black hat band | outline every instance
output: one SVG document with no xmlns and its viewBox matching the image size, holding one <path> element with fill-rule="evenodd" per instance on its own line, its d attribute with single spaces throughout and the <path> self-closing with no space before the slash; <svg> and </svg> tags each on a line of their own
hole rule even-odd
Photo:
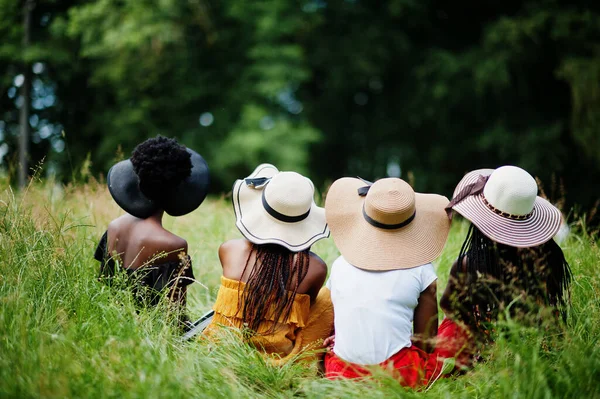
<svg viewBox="0 0 600 399">
<path fill-rule="evenodd" d="M 281 213 L 272 208 L 268 203 L 265 197 L 265 190 L 263 190 L 262 195 L 262 204 L 267 213 L 276 219 L 283 222 L 290 223 L 294 223 L 299 222 L 307 218 L 310 212 L 310 207 L 308 211 L 303 214 L 296 216 L 289 216 Z"/>
</svg>

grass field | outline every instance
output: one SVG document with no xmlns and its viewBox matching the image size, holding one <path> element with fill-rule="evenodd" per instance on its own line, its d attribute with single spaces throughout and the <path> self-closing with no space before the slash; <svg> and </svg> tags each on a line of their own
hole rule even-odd
<svg viewBox="0 0 600 399">
<path fill-rule="evenodd" d="M 366 381 L 328 381 L 317 376 L 315 365 L 289 364 L 281 368 L 269 366 L 250 348 L 231 339 L 225 347 L 214 347 L 196 342 L 181 343 L 164 306 L 137 313 L 128 292 L 106 287 L 96 281 L 98 266 L 92 257 L 96 245 L 108 222 L 122 213 L 110 198 L 104 185 L 93 183 L 64 188 L 45 183 L 34 183 L 23 196 L 12 193 L 5 183 L 0 189 L 0 398 L 54 397 L 108 397 L 131 398 L 186 397 L 359 397 L 363 398 L 404 397 L 550 398 L 555 397 L 600 398 L 600 250 L 597 242 L 579 230 L 562 243 L 575 277 L 572 294 L 573 305 L 565 328 L 551 334 L 536 328 L 526 328 L 507 322 L 508 328 L 488 353 L 488 360 L 461 377 L 437 381 L 425 391 L 416 392 L 400 387 L 397 382 L 382 374 Z M 235 227 L 229 198 L 209 198 L 197 211 L 180 219 L 166 217 L 164 226 L 187 239 L 197 282 L 191 286 L 188 297 L 189 312 L 193 319 L 209 309 L 216 295 L 220 273 L 217 250 L 222 241 L 240 236 Z M 457 255 L 466 230 L 465 223 L 456 221 L 443 254 L 436 263 L 439 278 L 438 291 L 442 291 L 450 264 Z M 338 254 L 330 238 L 316 244 L 313 249 L 330 265 Z"/>
</svg>

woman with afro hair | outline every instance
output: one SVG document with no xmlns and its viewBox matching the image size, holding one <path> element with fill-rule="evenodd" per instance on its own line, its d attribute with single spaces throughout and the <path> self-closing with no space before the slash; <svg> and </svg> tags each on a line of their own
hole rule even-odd
<svg viewBox="0 0 600 399">
<path fill-rule="evenodd" d="M 180 216 L 195 210 L 204 199 L 208 190 L 209 178 L 206 162 L 199 154 L 179 144 L 173 139 L 158 136 L 144 141 L 135 148 L 130 159 L 118 163 L 112 167 L 107 176 L 109 190 L 113 198 L 126 213 L 110 223 L 96 250 L 95 257 L 101 264 L 99 279 L 111 282 L 118 266 L 124 269 L 131 283 L 136 300 L 143 305 L 156 305 L 163 291 L 168 289 L 168 298 L 175 303 L 184 306 L 186 298 L 186 287 L 193 282 L 194 278 L 186 240 L 165 229 L 161 223 L 165 212 L 173 216 Z"/>
</svg>

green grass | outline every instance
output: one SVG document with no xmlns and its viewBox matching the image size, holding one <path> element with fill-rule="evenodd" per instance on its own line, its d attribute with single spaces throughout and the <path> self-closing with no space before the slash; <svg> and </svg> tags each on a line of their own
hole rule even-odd
<svg viewBox="0 0 600 399">
<path fill-rule="evenodd" d="M 77 187 L 55 188 L 50 184 L 35 183 L 22 197 L 3 187 L 0 199 L 0 397 L 133 397 L 363 397 L 508 397 L 600 397 L 600 272 L 600 250 L 597 243 L 585 234 L 573 235 L 562 244 L 575 276 L 572 295 L 573 305 L 564 331 L 527 328 L 507 323 L 508 327 L 488 353 L 488 359 L 463 376 L 437 381 L 426 392 L 416 392 L 403 388 L 383 373 L 367 381 L 329 381 L 317 376 L 315 365 L 289 364 L 280 368 L 267 365 L 255 351 L 231 338 L 225 346 L 213 347 L 201 342 L 180 343 L 165 306 L 137 312 L 129 293 L 95 282 L 98 266 L 92 257 L 96 243 L 110 220 L 121 214 L 103 186 L 95 183 Z M 166 217 L 165 226 L 188 240 L 197 282 L 190 288 L 188 308 L 192 317 L 197 317 L 210 308 L 215 297 L 220 275 L 217 248 L 225 240 L 240 236 L 234 226 L 232 209 L 227 198 L 211 198 L 192 214 L 178 219 Z M 448 268 L 457 254 L 466 230 L 466 224 L 456 222 L 444 253 L 436 263 L 441 293 L 446 281 Z M 331 240 L 323 240 L 312 248 L 330 265 L 338 254 Z"/>
</svg>

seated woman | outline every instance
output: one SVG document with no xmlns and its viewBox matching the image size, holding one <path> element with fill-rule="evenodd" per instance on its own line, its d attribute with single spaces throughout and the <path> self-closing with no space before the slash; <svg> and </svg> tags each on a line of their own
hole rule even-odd
<svg viewBox="0 0 600 399">
<path fill-rule="evenodd" d="M 415 193 L 409 184 L 398 178 L 387 178 L 371 183 L 355 178 L 343 178 L 334 182 L 327 195 L 325 209 L 332 236 L 341 254 L 333 265 L 327 285 L 330 289 L 335 318 L 335 337 L 332 349 L 325 357 L 326 377 L 331 379 L 363 377 L 371 374 L 366 366 L 382 367 L 391 371 L 401 384 L 414 387 L 424 384 L 441 373 L 443 357 L 453 357 L 454 353 L 432 351 L 429 344 L 438 332 L 437 317 L 436 274 L 431 262 L 439 256 L 445 244 L 450 227 L 450 220 L 444 211 L 448 199 L 440 195 Z M 455 323 L 446 323 L 440 333 L 460 339 L 460 331 Z"/>
<path fill-rule="evenodd" d="M 537 185 L 535 179 L 523 169 L 513 166 L 504 166 L 497 169 L 483 169 L 470 172 L 459 183 L 447 211 L 455 210 L 472 223 L 457 260 L 452 267 L 448 284 L 440 303 L 448 319 L 453 319 L 466 325 L 473 338 L 471 352 L 476 351 L 478 346 L 492 340 L 490 334 L 500 314 L 508 310 L 513 318 L 529 323 L 538 323 L 544 320 L 556 321 L 553 317 L 547 318 L 548 312 L 557 316 L 568 307 L 571 271 L 561 249 L 552 238 L 559 230 L 562 219 L 560 211 L 543 198 L 537 196 Z"/>
<path fill-rule="evenodd" d="M 191 259 L 187 253 L 187 241 L 162 227 L 162 219 L 164 212 L 174 216 L 181 216 L 194 210 L 202 203 L 208 191 L 209 179 L 208 167 L 201 156 L 179 144 L 173 139 L 158 136 L 143 142 L 134 149 L 131 159 L 119 162 L 110 169 L 107 178 L 109 190 L 113 198 L 126 213 L 110 223 L 95 252 L 95 258 L 101 263 L 99 279 L 111 282 L 118 266 L 122 267 L 130 278 L 131 285 L 137 300 L 142 304 L 155 305 L 160 298 L 159 293 L 168 288 L 170 298 L 174 303 L 185 305 L 186 287 L 193 282 Z"/>
<path fill-rule="evenodd" d="M 322 287 L 327 273 L 326 264 L 309 248 L 317 241 L 330 235 L 325 219 L 324 210 L 313 203 L 314 187 L 309 179 L 294 172 L 280 172 L 271 164 L 261 164 L 248 178 L 236 181 L 233 187 L 233 202 L 237 227 L 245 238 L 226 241 L 219 249 L 219 256 L 223 270 L 219 292 L 213 308 L 215 313 L 214 318 L 203 334 L 213 337 L 218 333 L 220 326 L 242 329 L 242 336 L 260 351 L 266 353 L 275 364 L 283 363 L 305 350 L 320 347 L 321 341 L 328 336 L 332 328 L 333 316 L 328 290 Z"/>
</svg>

